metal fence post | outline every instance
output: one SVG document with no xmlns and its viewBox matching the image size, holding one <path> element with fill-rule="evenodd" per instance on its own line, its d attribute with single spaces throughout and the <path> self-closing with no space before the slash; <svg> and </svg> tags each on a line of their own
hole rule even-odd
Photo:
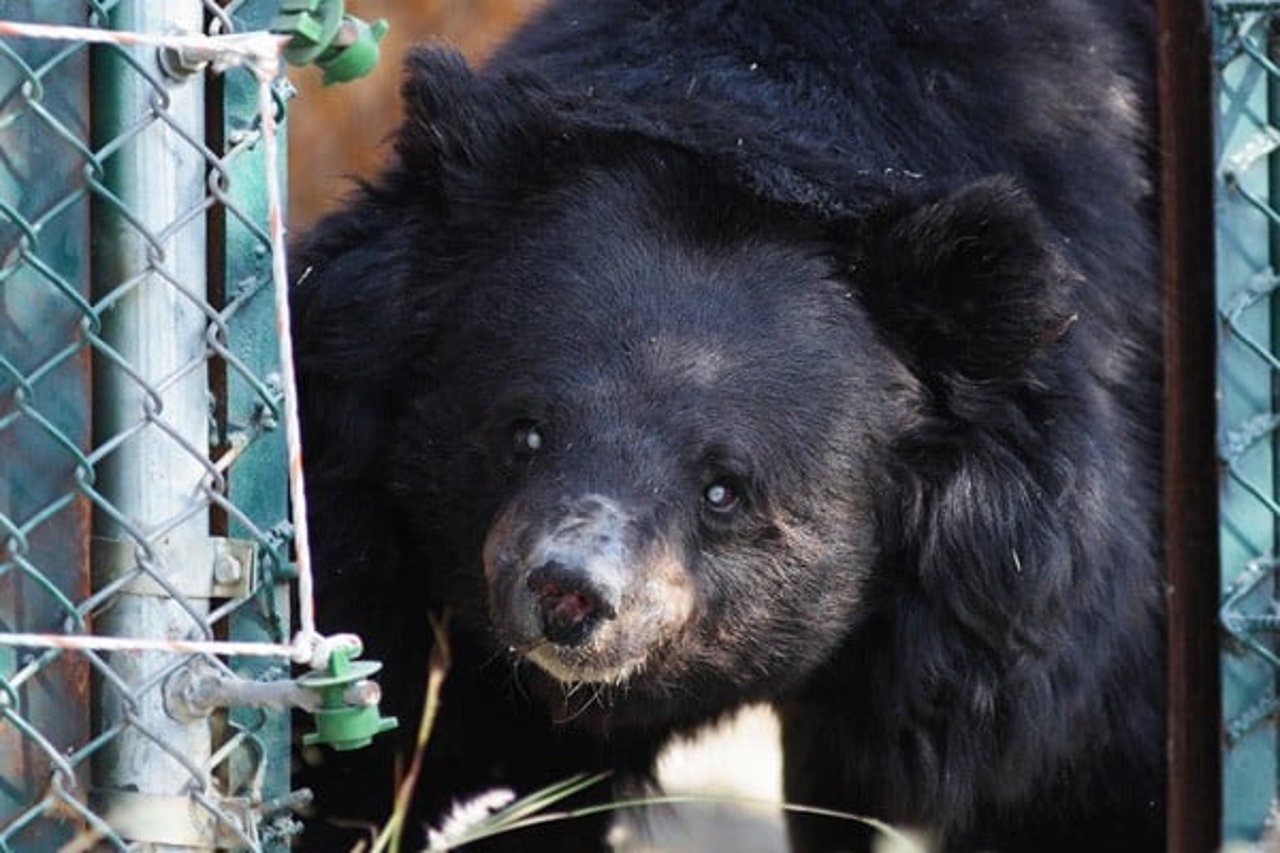
<svg viewBox="0 0 1280 853">
<path fill-rule="evenodd" d="M 208 638 L 206 621 L 211 570 L 207 506 L 200 484 L 207 475 L 210 408 L 206 370 L 206 157 L 202 153 L 205 103 L 202 78 L 172 81 L 161 71 L 154 46 L 103 51 L 95 71 L 98 111 L 93 135 L 108 146 L 118 139 L 116 150 L 103 151 L 107 185 L 96 210 L 93 260 L 97 302 L 102 308 L 102 349 L 96 363 L 95 431 L 99 452 L 100 501 L 95 522 L 94 589 L 101 591 L 123 586 L 95 626 L 100 634 L 165 639 Z M 162 681 L 184 662 L 179 657 L 157 653 L 117 652 L 106 656 L 117 683 L 99 691 L 102 717 L 125 726 L 95 761 L 95 779 L 104 799 L 99 808 L 112 826 L 146 827 L 150 797 L 178 797 L 205 780 L 212 742 L 207 718 L 183 723 L 165 712 Z M 204 10 L 201 0 L 124 0 L 112 12 L 113 29 L 155 33 L 202 33 Z"/>
<path fill-rule="evenodd" d="M 1207 13 L 1199 3 L 1158 0 L 1157 66 L 1159 86 L 1161 229 L 1164 330 L 1164 430 L 1165 546 L 1168 616 L 1168 851 L 1194 853 L 1216 849 L 1220 840 L 1220 703 L 1216 614 L 1218 597 L 1218 519 L 1213 416 L 1214 369 L 1212 209 L 1205 202 L 1211 191 L 1211 59 Z"/>
</svg>

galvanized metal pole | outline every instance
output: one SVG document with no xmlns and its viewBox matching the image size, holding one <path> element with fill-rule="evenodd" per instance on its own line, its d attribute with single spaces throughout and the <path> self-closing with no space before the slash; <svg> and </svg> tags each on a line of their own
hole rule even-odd
<svg viewBox="0 0 1280 853">
<path fill-rule="evenodd" d="M 206 159 L 193 142 L 204 139 L 204 97 L 202 76 L 176 82 L 163 75 L 154 47 L 131 49 L 136 68 L 108 50 L 95 70 L 95 136 L 100 150 L 106 150 L 107 184 L 122 204 L 101 203 L 95 226 L 94 278 L 99 303 L 112 306 L 103 315 L 103 339 L 112 350 L 96 358 L 95 432 L 97 446 L 112 448 L 101 460 L 98 488 L 106 501 L 96 516 L 95 590 L 147 569 L 160 579 L 133 580 L 96 621 L 96 632 L 118 636 L 174 639 L 206 636 L 210 572 L 207 504 L 202 495 L 209 431 L 206 349 Z M 178 721 L 165 712 L 163 680 L 181 661 L 169 654 L 126 652 L 106 656 L 119 681 L 100 679 L 100 712 L 104 726 L 126 725 L 94 764 L 102 814 L 123 837 L 154 845 L 151 849 L 210 848 L 215 824 L 186 794 L 208 784 L 205 768 L 212 747 L 208 720 Z M 154 33 L 201 33 L 204 12 L 201 0 L 124 0 L 112 11 L 114 29 Z"/>
</svg>

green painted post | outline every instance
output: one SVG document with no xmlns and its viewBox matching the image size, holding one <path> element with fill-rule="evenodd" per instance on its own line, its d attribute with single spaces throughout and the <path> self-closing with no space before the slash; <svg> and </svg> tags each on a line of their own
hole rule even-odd
<svg viewBox="0 0 1280 853">
<path fill-rule="evenodd" d="M 264 147 L 261 141 L 256 79 L 245 69 L 233 69 L 222 78 L 220 138 L 214 141 L 225 160 L 225 201 L 214 227 L 218 238 L 210 259 L 222 296 L 219 308 L 226 321 L 229 358 L 222 363 L 225 404 L 219 418 L 223 447 L 234 448 L 245 442 L 243 453 L 228 471 L 228 498 L 237 511 L 227 517 L 226 534 L 257 543 L 258 593 L 229 617 L 232 638 L 247 641 L 286 642 L 290 639 L 287 461 L 280 416 L 279 363 L 272 290 Z M 290 792 L 291 717 L 287 711 L 240 708 L 229 712 L 232 726 L 252 734 L 257 749 L 241 752 L 230 768 L 233 788 L 250 784 L 260 768 L 261 791 L 251 792 L 269 802 Z M 265 29 L 277 7 L 275 0 L 249 0 L 235 7 L 231 15 L 236 32 Z M 289 677 L 288 662 L 261 658 L 232 659 L 233 668 L 243 677 L 271 680 Z M 284 849 L 291 824 L 287 813 L 266 816 L 261 830 L 264 849 Z M 278 171 L 283 184 L 285 170 L 284 124 L 281 120 Z"/>
</svg>

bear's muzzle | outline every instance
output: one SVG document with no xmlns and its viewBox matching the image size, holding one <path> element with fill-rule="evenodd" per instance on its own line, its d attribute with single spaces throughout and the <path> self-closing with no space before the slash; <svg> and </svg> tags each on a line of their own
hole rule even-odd
<svg viewBox="0 0 1280 853">
<path fill-rule="evenodd" d="M 500 641 L 559 680 L 570 684 L 587 681 L 618 682 L 634 672 L 684 625 L 693 610 L 693 584 L 682 562 L 672 558 L 672 549 L 655 534 L 655 525 L 639 523 L 637 514 L 610 498 L 593 493 L 577 499 L 552 501 L 526 500 L 513 503 L 494 523 L 485 542 L 484 559 L 493 627 Z"/>
</svg>

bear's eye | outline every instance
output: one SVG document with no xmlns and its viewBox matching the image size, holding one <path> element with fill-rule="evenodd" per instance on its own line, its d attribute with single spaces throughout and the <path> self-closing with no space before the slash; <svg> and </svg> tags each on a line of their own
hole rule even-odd
<svg viewBox="0 0 1280 853">
<path fill-rule="evenodd" d="M 536 454 L 544 447 L 545 441 L 541 427 L 533 421 L 522 420 L 515 424 L 512 432 L 514 449 L 517 454 L 526 456 Z"/>
<path fill-rule="evenodd" d="M 737 488 L 733 481 L 727 478 L 723 478 L 712 482 L 703 489 L 702 498 L 705 505 L 713 511 L 722 513 L 727 512 L 735 508 L 740 500 Z"/>
</svg>

